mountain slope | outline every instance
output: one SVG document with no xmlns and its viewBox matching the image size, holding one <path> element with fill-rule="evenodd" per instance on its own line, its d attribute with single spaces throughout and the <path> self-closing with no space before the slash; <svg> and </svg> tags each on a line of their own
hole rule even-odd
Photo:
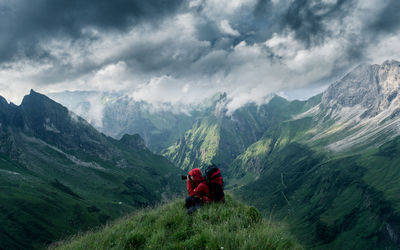
<svg viewBox="0 0 400 250">
<path fill-rule="evenodd" d="M 400 96 L 397 96 L 397 92 L 400 88 L 400 63 L 395 61 L 387 61 L 381 65 L 362 65 L 354 69 L 340 80 L 331 85 L 322 95 L 312 98 L 317 105 L 311 106 L 304 111 L 296 113 L 286 120 L 282 120 L 277 126 L 268 128 L 261 139 L 249 147 L 235 159 L 232 169 L 237 173 L 250 172 L 258 173 L 262 169 L 263 161 L 273 151 L 292 142 L 305 144 L 317 151 L 321 151 L 332 155 L 350 152 L 361 152 L 369 148 L 377 147 L 399 135 L 400 115 Z"/>
<path fill-rule="evenodd" d="M 113 225 L 108 226 L 96 232 L 89 232 L 82 236 L 78 236 L 65 242 L 60 242 L 51 247 L 55 249 L 224 249 L 301 249 L 300 245 L 280 226 L 275 223 L 265 221 L 259 211 L 253 207 L 249 207 L 235 201 L 227 195 L 227 201 L 223 203 L 204 206 L 192 215 L 187 215 L 186 210 L 182 201 L 170 203 L 152 210 L 142 211 Z"/>
<path fill-rule="evenodd" d="M 81 91 L 69 92 L 54 93 L 50 94 L 50 97 L 66 106 L 71 110 L 80 115 L 88 121 L 100 131 L 111 137 L 119 139 L 125 134 L 138 134 L 145 140 L 146 146 L 154 152 L 159 152 L 173 144 L 192 126 L 196 119 L 202 116 L 204 112 L 207 112 L 208 106 L 213 104 L 213 98 L 209 102 L 201 106 L 186 106 L 178 108 L 169 104 L 155 105 L 142 101 L 135 101 L 131 98 L 127 96 L 116 94 Z"/>
<path fill-rule="evenodd" d="M 142 139 L 138 136 L 125 135 L 120 141 L 105 136 L 97 131 L 83 119 L 69 112 L 65 107 L 38 93 L 32 91 L 29 95 L 25 96 L 20 106 L 9 104 L 1 97 L 0 104 L 0 184 L 1 223 L 0 234 L 0 248 L 37 248 L 44 244 L 79 230 L 95 226 L 139 208 L 160 201 L 185 189 L 179 178 L 180 171 L 164 158 L 153 154 L 145 147 Z"/>
<path fill-rule="evenodd" d="M 334 249 L 341 248 L 347 249 L 394 248 L 399 246 L 400 227 L 400 200 L 398 199 L 400 174 L 398 167 L 400 163 L 400 137 L 377 148 L 363 153 L 331 157 L 314 151 L 306 146 L 295 143 L 290 144 L 278 152 L 271 154 L 265 164 L 265 168 L 257 181 L 242 187 L 235 193 L 244 200 L 266 212 L 273 210 L 278 219 L 286 218 L 293 232 L 310 247 Z"/>
<path fill-rule="evenodd" d="M 244 152 L 252 144 L 262 138 L 266 130 L 275 130 L 280 122 L 291 118 L 293 114 L 303 111 L 314 105 L 314 98 L 308 102 L 289 102 L 281 97 L 275 96 L 266 104 L 258 106 L 255 104 L 249 104 L 242 107 L 237 110 L 230 115 L 226 115 L 226 110 L 224 106 L 227 102 L 226 96 L 222 97 L 211 115 L 197 121 L 191 129 L 187 131 L 183 137 L 174 145 L 163 152 L 164 155 L 179 167 L 186 170 L 196 167 L 203 167 L 212 162 L 219 165 L 226 170 L 230 170 L 228 168 L 237 156 Z"/>
<path fill-rule="evenodd" d="M 360 249 L 371 248 L 395 248 L 399 246 L 399 219 L 398 179 L 398 147 L 400 103 L 400 63 L 395 61 L 387 61 L 380 65 L 361 65 L 330 86 L 325 92 L 304 102 L 296 101 L 290 102 L 277 98 L 272 99 L 268 104 L 259 106 L 253 117 L 232 114 L 231 119 L 222 112 L 199 121 L 178 143 L 167 151 L 166 156 L 183 169 L 204 165 L 212 161 L 224 167 L 225 179 L 229 188 L 237 189 L 236 193 L 244 200 L 260 209 L 267 214 L 274 212 L 280 220 L 288 217 L 291 230 L 311 247 Z M 237 110 L 245 114 L 251 113 L 247 106 Z M 252 121 L 255 126 L 234 126 Z M 219 150 L 229 155 L 225 157 L 218 157 Z M 260 110 L 268 110 L 263 118 L 260 114 Z M 258 132 L 256 138 L 248 135 L 252 132 Z M 242 138 L 252 138 L 243 144 Z M 216 140 L 209 140 L 210 136 Z M 232 143 L 221 143 L 227 141 Z"/>
<path fill-rule="evenodd" d="M 240 190 L 236 191 L 246 201 L 265 212 L 274 211 L 279 218 L 288 218 L 292 230 L 311 247 L 360 249 L 377 248 L 399 248 L 399 217 L 398 180 L 400 176 L 399 167 L 399 119 L 396 110 L 400 108 L 399 98 L 397 94 L 400 85 L 400 62 L 388 61 L 380 65 L 362 65 L 331 86 L 323 93 L 319 104 L 280 123 L 277 128 L 268 129 L 260 140 L 251 145 L 244 153 L 238 156 L 230 167 L 235 178 L 231 183 Z"/>
</svg>

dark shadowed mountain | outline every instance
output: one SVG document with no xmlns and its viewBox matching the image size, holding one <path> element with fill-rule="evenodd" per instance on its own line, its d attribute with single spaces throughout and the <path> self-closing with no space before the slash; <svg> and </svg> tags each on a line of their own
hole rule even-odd
<svg viewBox="0 0 400 250">
<path fill-rule="evenodd" d="M 180 171 L 163 157 L 155 155 L 145 147 L 143 139 L 137 135 L 124 135 L 121 140 L 112 139 L 100 133 L 84 120 L 61 105 L 38 93 L 32 91 L 29 95 L 25 96 L 20 106 L 7 103 L 4 98 L 0 98 L 0 208 L 1 212 L 0 223 L 0 248 L 8 249 L 21 248 L 38 248 L 43 245 L 77 231 L 102 224 L 111 219 L 121 216 L 138 208 L 161 202 L 185 189 L 179 178 Z"/>
</svg>

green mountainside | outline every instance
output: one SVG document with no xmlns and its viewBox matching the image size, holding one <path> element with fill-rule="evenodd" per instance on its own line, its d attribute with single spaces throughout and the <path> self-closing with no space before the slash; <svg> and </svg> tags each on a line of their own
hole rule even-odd
<svg viewBox="0 0 400 250">
<path fill-rule="evenodd" d="M 154 209 L 143 210 L 114 224 L 108 225 L 100 230 L 79 235 L 65 241 L 54 244 L 49 249 L 302 249 L 298 242 L 286 232 L 285 227 L 270 220 L 263 219 L 262 215 L 257 209 L 242 204 L 227 196 L 227 202 L 203 206 L 192 215 L 188 215 L 182 201 L 172 202 Z"/>
<path fill-rule="evenodd" d="M 124 135 L 121 140 L 112 139 L 98 132 L 84 120 L 70 112 L 65 107 L 40 94 L 33 91 L 25 97 L 19 107 L 0 98 L 0 221 L 0 249 L 24 249 L 37 248 L 73 233 L 99 225 L 142 207 L 157 203 L 183 191 L 185 187 L 179 178 L 182 173 L 163 157 L 155 155 L 144 146 L 144 141 L 137 135 Z"/>
<path fill-rule="evenodd" d="M 314 99 L 307 102 L 299 102 L 301 101 L 290 102 L 278 96 L 274 96 L 268 103 L 263 105 L 249 104 L 242 107 L 235 111 L 231 116 L 227 116 L 224 107 L 227 102 L 226 95 L 222 95 L 220 100 L 213 113 L 204 118 L 197 121 L 190 130 L 187 131 L 184 136 L 173 145 L 162 153 L 177 166 L 185 170 L 197 167 L 201 168 L 212 162 L 227 170 L 234 160 L 248 148 L 252 144 L 261 139 L 266 130 L 273 130 L 283 121 L 290 119 L 292 115 L 304 110 L 315 103 Z"/>
<path fill-rule="evenodd" d="M 167 194 L 186 190 L 177 176 L 181 171 L 214 163 L 221 167 L 226 187 L 242 200 L 260 210 L 262 214 L 287 223 L 290 230 L 306 248 L 327 249 L 396 249 L 400 247 L 400 201 L 399 197 L 400 129 L 400 62 L 387 61 L 380 65 L 360 65 L 330 86 L 326 91 L 306 101 L 290 101 L 275 95 L 265 105 L 247 104 L 234 111 L 228 111 L 230 99 L 225 93 L 209 100 L 202 111 L 184 121 L 169 111 L 164 116 L 153 113 L 147 122 L 143 113 L 129 122 L 132 129 L 148 128 L 159 151 L 179 168 L 175 168 L 164 158 L 153 154 L 145 147 L 146 143 L 140 136 L 119 135 L 120 141 L 99 133 L 84 121 L 61 106 L 32 92 L 19 107 L 0 99 L 1 138 L 0 148 L 2 192 L 4 229 L 0 227 L 0 235 L 10 247 L 17 242 L 29 246 L 31 240 L 41 237 L 38 242 L 48 242 L 79 229 L 84 229 L 129 212 L 136 208 L 163 200 Z M 162 227 L 160 232 L 150 235 L 132 236 L 130 231 L 121 243 L 124 247 L 135 248 L 135 244 L 149 247 L 164 244 L 169 231 Z M 110 113 L 124 115 L 141 110 L 125 104 Z M 220 246 L 208 237 L 203 234 L 203 246 Z M 156 132 L 163 127 L 172 137 Z M 49 214 L 58 219 L 50 221 L 43 214 Z M 174 242 L 184 248 L 187 241 Z M 106 244 L 115 240 L 103 235 L 109 242 L 98 241 Z M 181 138 L 173 145 L 171 138 Z M 67 207 L 67 212 L 55 212 Z M 126 127 L 128 123 L 121 123 L 121 128 Z M 182 124 L 172 132 L 177 124 Z"/>
<path fill-rule="evenodd" d="M 400 229 L 400 201 L 398 195 L 400 191 L 400 137 L 377 148 L 363 153 L 335 156 L 319 153 L 302 144 L 292 143 L 269 156 L 264 163 L 265 167 L 256 181 L 242 187 L 235 191 L 240 198 L 265 212 L 272 212 L 280 219 L 285 218 L 290 226 L 293 233 L 310 247 L 333 249 L 366 249 L 377 248 L 396 249 L 399 243 Z"/>
<path fill-rule="evenodd" d="M 398 130 L 399 118 L 393 111 L 400 107 L 398 98 L 391 89 L 398 83 L 392 80 L 388 83 L 388 75 L 393 74 L 398 75 L 398 63 L 388 62 L 382 65 L 360 66 L 325 91 L 321 97 L 319 104 L 280 123 L 278 128 L 267 130 L 261 139 L 249 147 L 244 153 L 237 157 L 230 168 L 233 177 L 232 186 L 239 197 L 265 212 L 274 211 L 278 218 L 287 219 L 291 229 L 308 247 L 334 249 L 340 248 L 349 249 L 366 249 L 379 248 L 394 249 L 400 246 L 400 210 L 398 197 L 400 172 L 398 167 L 400 159 Z"/>
<path fill-rule="evenodd" d="M 397 93 L 400 88 L 400 62 L 388 61 L 380 65 L 361 65 L 333 84 L 323 93 L 306 101 L 296 101 L 290 102 L 278 97 L 274 98 L 267 104 L 258 107 L 255 121 L 260 121 L 262 133 L 258 134 L 257 126 L 244 126 L 230 133 L 222 132 L 230 126 L 220 121 L 228 121 L 232 124 L 245 124 L 250 120 L 243 113 L 251 114 L 247 106 L 240 108 L 241 115 L 226 115 L 222 118 L 201 120 L 174 146 L 169 148 L 165 155 L 183 169 L 206 164 L 212 161 L 223 166 L 227 188 L 233 189 L 235 194 L 249 204 L 254 205 L 266 214 L 273 213 L 280 220 L 287 219 L 290 228 L 308 247 L 334 249 L 340 248 L 349 249 L 395 248 L 400 247 L 400 232 L 398 188 L 400 175 L 399 168 L 399 156 L 400 97 Z M 217 144 L 206 143 L 210 134 L 217 138 Z M 218 151 L 229 153 L 230 157 L 219 158 Z M 259 110 L 270 110 L 261 120 Z M 229 143 L 220 143 L 225 140 L 233 143 L 238 150 L 233 150 Z M 247 144 L 242 143 L 242 137 L 251 138 Z M 258 135 L 254 138 L 249 137 L 252 133 Z M 210 120 L 214 122 L 215 127 L 210 126 Z"/>
</svg>

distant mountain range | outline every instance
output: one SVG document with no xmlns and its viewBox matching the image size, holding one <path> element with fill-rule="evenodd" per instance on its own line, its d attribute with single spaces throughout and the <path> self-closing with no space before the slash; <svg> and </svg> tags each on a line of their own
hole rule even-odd
<svg viewBox="0 0 400 250">
<path fill-rule="evenodd" d="M 217 97 L 211 99 L 201 105 L 191 106 L 182 106 L 178 108 L 167 103 L 156 105 L 142 101 L 135 101 L 130 97 L 113 93 L 103 93 L 91 91 L 65 91 L 67 92 L 53 93 L 48 96 L 56 101 L 65 105 L 68 109 L 81 116 L 92 124 L 95 128 L 109 136 L 119 139 L 125 134 L 138 134 L 145 140 L 146 146 L 154 152 L 159 152 L 176 142 L 186 131 L 192 127 L 196 120 L 211 112 Z"/>
<path fill-rule="evenodd" d="M 400 88 L 400 63 L 395 61 L 387 61 L 381 65 L 361 65 L 333 84 L 323 93 L 305 101 L 294 101 L 290 102 L 278 96 L 274 96 L 267 104 L 261 105 L 249 104 L 238 109 L 231 116 L 227 116 L 223 113 L 212 113 L 207 117 L 197 121 L 193 127 L 174 145 L 167 149 L 164 154 L 176 164 L 184 169 L 216 162 L 232 170 L 231 166 L 246 166 L 246 171 L 252 166 L 257 173 L 261 167 L 258 163 L 262 157 L 293 142 L 303 143 L 319 151 L 333 154 L 360 151 L 379 146 L 400 135 L 400 98 L 397 94 Z M 211 147 L 201 146 L 209 141 L 211 136 L 215 139 Z M 220 107 L 226 104 L 226 100 L 220 100 Z M 196 155 L 191 161 L 191 155 Z"/>
<path fill-rule="evenodd" d="M 400 164 L 400 63 L 396 61 L 387 61 L 380 65 L 361 65 L 352 70 L 322 93 L 305 101 L 290 101 L 275 95 L 267 103 L 260 105 L 250 103 L 227 115 L 226 106 L 229 101 L 225 94 L 218 94 L 199 109 L 192 109 L 189 113 L 162 111 L 143 112 L 149 104 L 133 102 L 128 98 L 116 97 L 115 101 L 104 104 L 103 118 L 110 122 L 109 127 L 103 125 L 103 132 L 111 135 L 109 131 L 121 131 L 129 127 L 131 132 L 143 135 L 153 151 L 160 152 L 180 168 L 186 170 L 196 167 L 202 168 L 212 162 L 221 166 L 228 187 L 239 197 L 261 209 L 264 213 L 287 221 L 293 231 L 307 247 L 335 249 L 339 248 L 352 249 L 391 248 L 400 247 L 400 201 L 398 197 L 400 190 L 400 173 L 397 168 Z M 141 114 L 134 117 L 128 114 Z"/>
<path fill-rule="evenodd" d="M 0 96 L 0 225 L 0 249 L 21 249 L 40 248 L 44 245 L 74 232 L 96 226 L 130 212 L 137 208 L 161 202 L 172 196 L 184 191 L 185 187 L 180 178 L 180 171 L 163 157 L 154 154 L 146 148 L 143 139 L 138 135 L 124 135 L 119 141 L 100 133 L 84 120 L 61 105 L 38 93 L 32 91 L 29 95 L 25 96 L 20 106 L 13 105 Z"/>
<path fill-rule="evenodd" d="M 400 87 L 400 63 L 395 61 L 387 61 L 380 65 L 362 65 L 351 71 L 340 80 L 334 83 L 324 92 L 306 101 L 288 101 L 278 96 L 273 97 L 267 104 L 259 106 L 251 104 L 242 107 L 229 116 L 214 113 L 199 121 L 174 145 L 164 151 L 164 155 L 183 169 L 206 165 L 212 161 L 224 167 L 227 186 L 231 188 L 237 196 L 261 209 L 266 214 L 273 214 L 277 218 L 286 220 L 295 234 L 309 247 L 339 249 L 395 248 L 400 246 L 400 201 L 398 197 L 400 190 L 400 136 L 400 98 L 398 94 Z"/>
<path fill-rule="evenodd" d="M 265 131 L 262 138 L 250 146 L 234 160 L 229 169 L 232 175 L 230 186 L 236 187 L 236 194 L 265 212 L 274 213 L 277 218 L 285 218 L 291 226 L 293 232 L 310 247 L 337 249 L 347 249 L 396 248 L 400 246 L 400 201 L 398 197 L 400 190 L 400 173 L 398 168 L 400 161 L 399 99 L 398 95 L 400 80 L 400 62 L 388 61 L 380 65 L 361 65 L 332 85 L 322 94 L 300 104 L 308 107 Z"/>
</svg>

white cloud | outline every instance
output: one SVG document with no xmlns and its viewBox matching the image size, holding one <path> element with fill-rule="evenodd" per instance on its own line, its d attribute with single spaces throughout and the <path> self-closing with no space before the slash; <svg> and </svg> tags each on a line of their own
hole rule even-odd
<svg viewBox="0 0 400 250">
<path fill-rule="evenodd" d="M 360 55 L 375 63 L 379 63 L 390 58 L 400 60 L 400 35 L 394 33 L 372 39 L 362 34 L 374 19 L 378 11 L 386 6 L 380 0 L 358 1 L 345 17 L 322 20 L 320 24 L 324 26 L 327 35 L 319 43 L 306 44 L 297 37 L 295 31 L 286 28 L 274 30 L 269 26 L 261 27 L 253 15 L 257 0 L 191 0 L 189 4 L 189 11 L 183 11 L 156 24 L 143 24 L 133 27 L 123 32 L 103 31 L 93 27 L 87 27 L 81 31 L 89 39 L 55 38 L 41 43 L 42 49 L 49 53 L 49 60 L 26 60 L 0 65 L 0 94 L 17 103 L 32 88 L 44 93 L 68 90 L 88 90 L 119 91 L 127 93 L 136 100 L 145 100 L 167 108 L 166 102 L 177 106 L 198 103 L 218 92 L 227 92 L 229 99 L 228 108 L 230 112 L 248 102 L 264 103 L 265 97 L 273 93 L 310 86 L 324 85 L 330 82 L 323 82 L 334 74 L 336 69 L 351 69 L 358 59 L 348 58 L 351 49 L 366 44 L 365 55 Z M 284 13 L 291 1 L 280 1 L 272 0 L 273 6 L 277 8 L 277 13 Z M 103 113 L 99 109 L 93 111 L 93 120 L 101 127 L 99 116 Z M 325 4 L 334 5 L 337 0 L 322 0 Z M 258 32 L 266 36 L 252 36 Z M 94 97 L 93 104 L 100 102 Z"/>
<path fill-rule="evenodd" d="M 130 82 L 129 81 L 130 75 L 125 62 L 120 61 L 115 64 L 106 65 L 98 71 L 97 71 L 92 79 L 88 80 L 93 86 L 94 89 L 105 91 L 120 91 L 129 87 Z"/>
<path fill-rule="evenodd" d="M 93 125 L 97 128 L 101 128 L 103 125 L 103 112 L 104 108 L 103 101 L 103 95 L 100 93 L 94 93 L 88 96 L 87 96 L 85 100 L 81 100 L 82 102 L 86 102 L 90 105 L 86 106 L 80 105 L 75 106 L 73 112 L 75 113 L 70 113 L 71 118 L 76 121 L 78 121 L 76 115 L 83 117 L 85 117 L 89 123 Z"/>
<path fill-rule="evenodd" d="M 228 21 L 228 20 L 225 19 L 221 21 L 219 25 L 220 31 L 224 34 L 230 35 L 233 36 L 240 36 L 240 33 L 236 30 L 231 27 Z"/>
<path fill-rule="evenodd" d="M 391 34 L 393 35 L 389 35 L 384 39 L 380 41 L 376 44 L 370 45 L 367 50 L 368 52 L 368 59 L 372 62 L 370 63 L 380 64 L 386 60 L 390 59 L 394 59 L 395 60 L 400 61 L 400 34 Z"/>
<path fill-rule="evenodd" d="M 49 69 L 52 65 L 37 62 L 30 60 L 25 60 L 14 63 L 3 64 L 0 68 L 0 95 L 7 99 L 7 100 L 18 104 L 22 101 L 22 97 L 29 92 L 29 91 L 33 86 L 31 82 L 27 80 L 33 78 Z"/>
<path fill-rule="evenodd" d="M 211 19 L 215 19 L 218 17 L 222 17 L 222 18 L 234 15 L 236 11 L 242 10 L 242 9 L 247 7 L 248 8 L 254 7 L 257 2 L 257 0 L 205 0 L 203 3 L 204 11 Z"/>
<path fill-rule="evenodd" d="M 176 105 L 185 104 L 183 105 L 197 104 L 209 97 L 216 92 L 215 88 L 210 88 L 208 81 L 206 86 L 204 86 L 204 82 L 198 81 L 189 82 L 185 79 L 179 79 L 164 75 L 165 76 L 155 77 L 153 78 L 147 83 L 139 85 L 130 95 L 135 101 L 145 101 L 156 104 L 169 103 Z"/>
</svg>

